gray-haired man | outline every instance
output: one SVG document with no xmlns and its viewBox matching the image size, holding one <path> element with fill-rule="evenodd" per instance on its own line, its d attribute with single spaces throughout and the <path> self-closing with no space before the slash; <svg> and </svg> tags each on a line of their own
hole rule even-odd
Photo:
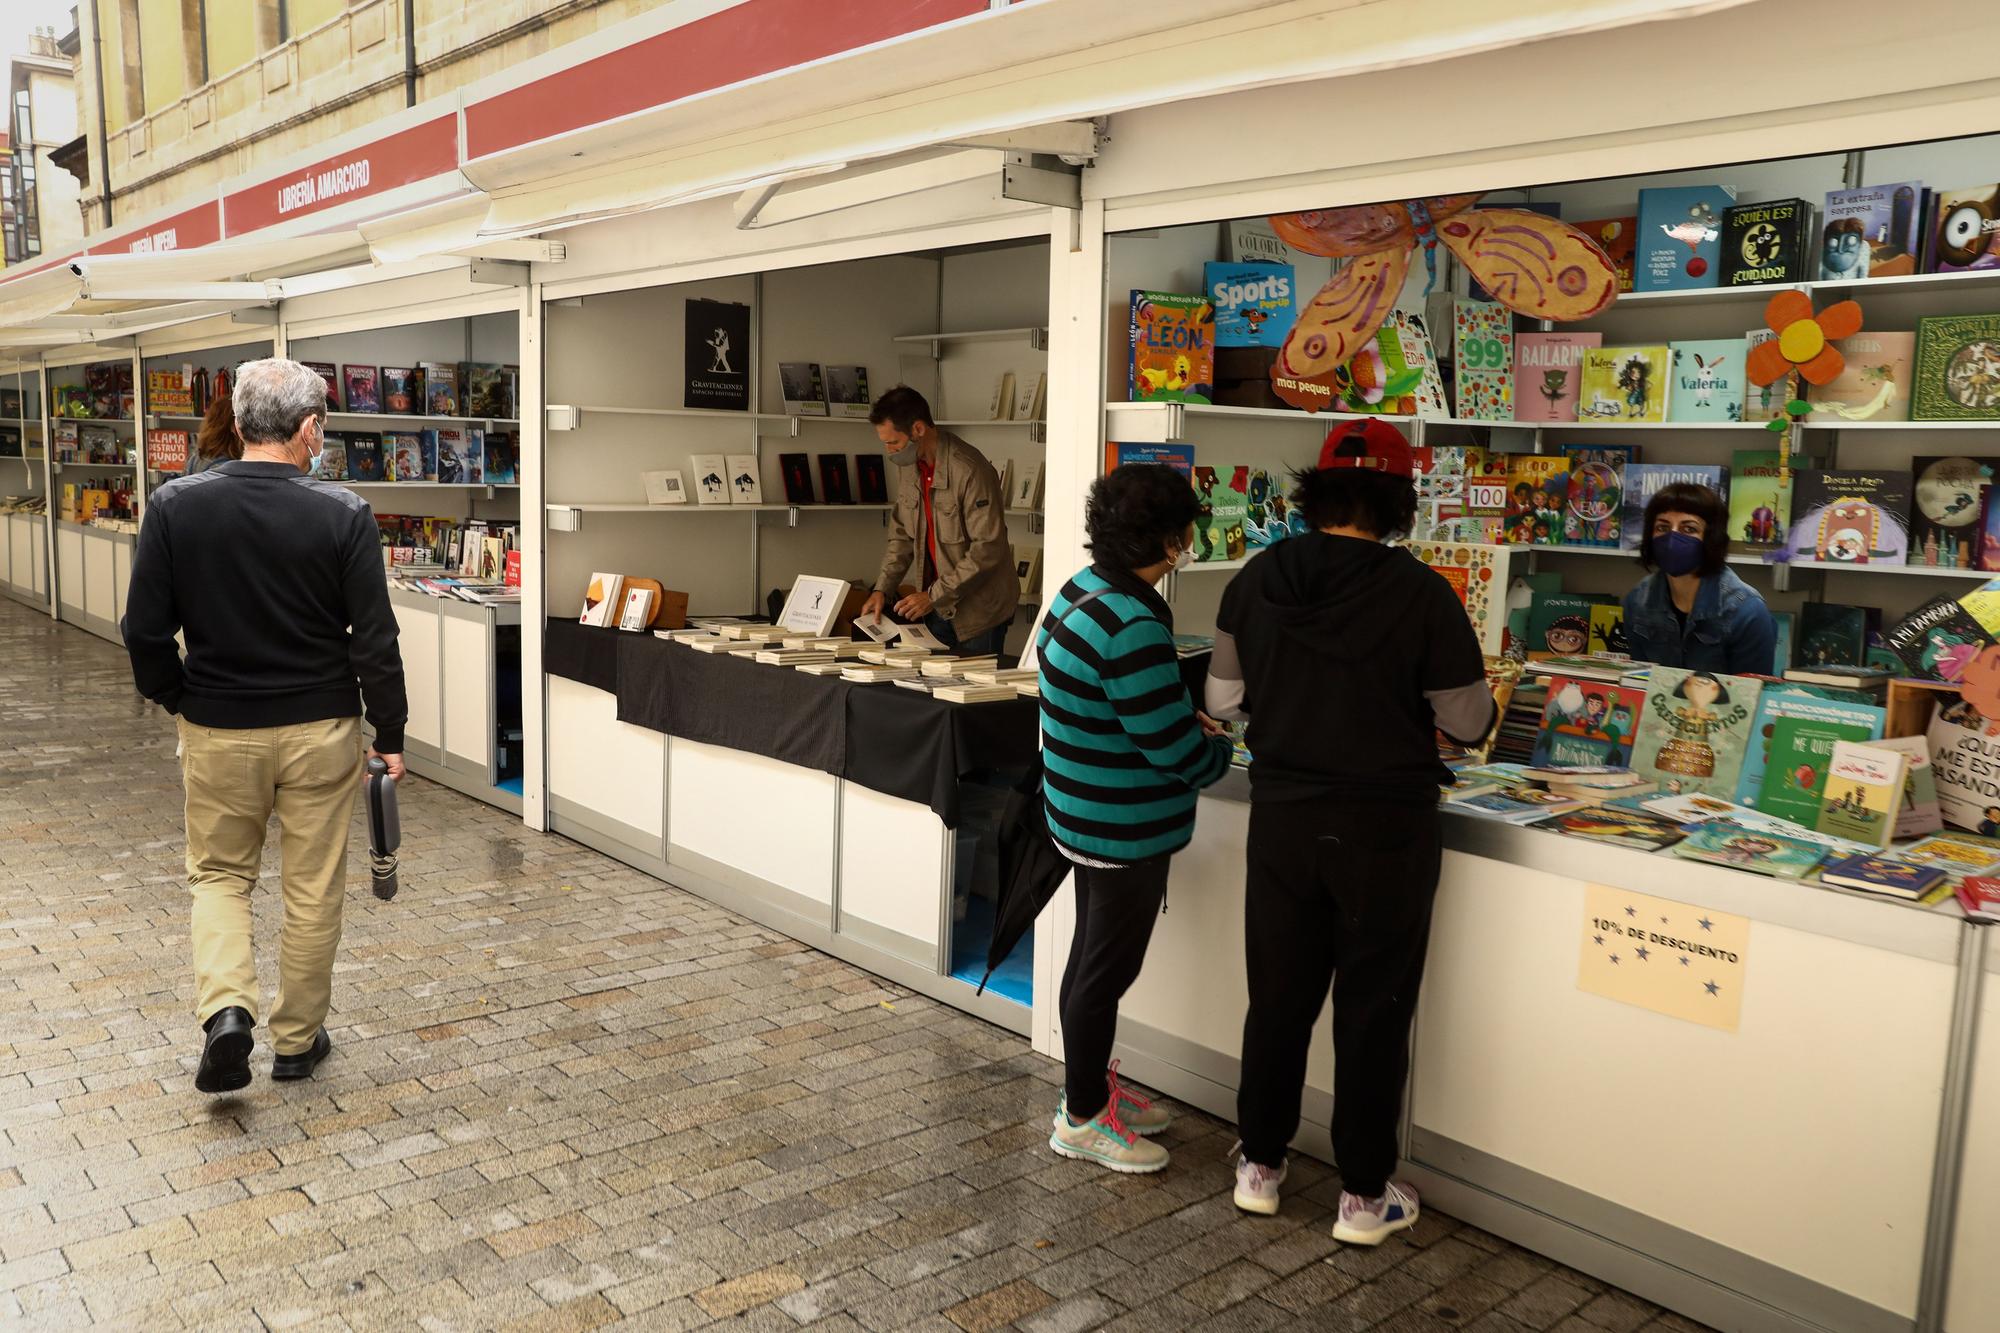
<svg viewBox="0 0 2000 1333">
<path fill-rule="evenodd" d="M 350 816 L 363 765 L 359 717 L 364 700 L 378 750 L 398 779 L 408 705 L 376 527 L 369 506 L 352 491 L 314 479 L 324 442 L 325 386 L 319 374 L 294 361 L 268 358 L 242 366 L 232 396 L 244 456 L 163 485 L 148 504 L 135 555 L 123 631 L 139 692 L 179 717 L 198 1018 L 207 1032 L 194 1086 L 212 1094 L 245 1087 L 259 996 L 253 967 L 250 892 L 258 877 L 267 821 L 274 812 L 280 822 L 284 911 L 278 994 L 269 1015 L 276 1079 L 306 1078 L 332 1048 L 324 1027 L 340 930 Z"/>
</svg>

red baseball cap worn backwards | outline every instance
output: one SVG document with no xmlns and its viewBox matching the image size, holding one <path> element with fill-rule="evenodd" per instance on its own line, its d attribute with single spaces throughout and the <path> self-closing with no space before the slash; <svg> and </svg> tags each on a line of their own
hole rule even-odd
<svg viewBox="0 0 2000 1333">
<path fill-rule="evenodd" d="M 1415 478 L 1414 456 L 1408 443 L 1396 428 L 1383 421 L 1369 419 L 1342 423 L 1328 432 L 1322 447 L 1318 465 L 1321 469 L 1336 468 L 1368 468 L 1404 478 Z"/>
</svg>

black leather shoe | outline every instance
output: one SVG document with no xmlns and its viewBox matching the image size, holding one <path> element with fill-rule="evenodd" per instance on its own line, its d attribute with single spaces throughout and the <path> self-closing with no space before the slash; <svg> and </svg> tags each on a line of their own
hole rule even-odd
<svg viewBox="0 0 2000 1333">
<path fill-rule="evenodd" d="M 315 1036 L 312 1046 L 305 1052 L 293 1055 L 277 1054 L 273 1065 L 271 1077 L 278 1082 L 303 1079 L 311 1076 L 315 1068 L 332 1051 L 332 1043 L 323 1027 Z"/>
<path fill-rule="evenodd" d="M 252 1051 L 254 1022 L 246 1009 L 231 1005 L 211 1015 L 205 1025 L 207 1034 L 202 1055 L 195 1078 L 196 1090 L 210 1094 L 226 1093 L 243 1088 L 250 1082 L 249 1056 Z"/>
</svg>

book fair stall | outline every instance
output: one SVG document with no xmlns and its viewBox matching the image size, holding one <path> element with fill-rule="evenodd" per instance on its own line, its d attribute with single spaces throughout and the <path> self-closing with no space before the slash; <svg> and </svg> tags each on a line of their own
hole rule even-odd
<svg viewBox="0 0 2000 1333">
<path fill-rule="evenodd" d="M 1165 584 L 1197 693 L 1223 588 L 1262 549 L 1299 535 L 1286 480 L 1345 422 L 1388 422 L 1415 450 L 1421 507 L 1409 548 L 1460 591 L 1506 707 L 1444 792 L 1446 849 L 1405 1115 L 1408 1170 L 1438 1208 L 1720 1328 L 1980 1331 L 2000 1306 L 2000 984 L 2000 960 L 1967 906 L 2000 864 L 2000 448 L 2000 185 L 2000 105 L 1984 64 L 2000 26 L 1973 14 L 1960 41 L 1891 32 L 1858 44 L 1800 0 L 1765 0 L 1814 83 L 1776 77 L 1733 5 L 1632 30 L 1556 29 L 1299 82 L 1281 67 L 1150 105 L 1117 91 L 1149 55 L 1102 48 L 1093 97 L 1020 79 L 925 109 L 950 125 L 812 124 L 775 175 L 630 170 L 637 153 L 735 141 L 652 107 L 611 132 L 539 102 L 511 145 L 480 108 L 517 94 L 479 87 L 398 118 L 394 133 L 437 138 L 369 204 L 328 200 L 282 222 L 257 193 L 375 142 L 359 134 L 226 194 L 193 254 L 116 261 L 250 288 L 234 308 L 29 354 L 0 388 L 7 589 L 114 639 L 134 521 L 189 447 L 197 414 L 242 359 L 277 351 L 328 376 L 327 479 L 358 488 L 378 513 L 411 688 L 413 769 L 1061 1053 L 1056 997 L 1071 921 L 1065 893 L 984 987 L 1000 808 L 1038 746 L 1035 677 L 1008 668 L 1032 636 L 1041 596 L 1085 563 L 1084 493 L 1110 465 L 1149 460 L 1184 469 L 1203 501 L 1195 563 Z M 881 565 L 892 484 L 867 404 L 902 383 L 1000 470 L 1021 601 L 997 661 L 963 661 L 854 626 Z M 1140 978 L 1123 1005 L 1117 1053 L 1130 1077 L 1232 1119 L 1244 1012 L 1243 872 L 1254 754 L 1203 799 Z M 1639 578 L 1636 514 L 1666 484 L 1710 486 L 1727 505 L 1731 569 L 1773 612 L 1779 643 L 1757 671 L 1691 674 L 1632 662 L 1620 600 Z M 1324 1014 L 1308 1073 L 1302 1150 L 1330 1155 L 1331 1042 Z M 46 290 L 90 304 L 53 271 L 0 284 L 0 324 Z M 1532 118 L 1495 112 L 1529 67 L 1561 70 Z M 1208 33 L 1207 61 L 1248 59 L 1229 33 Z M 241 239 L 224 203 L 254 203 Z"/>
</svg>

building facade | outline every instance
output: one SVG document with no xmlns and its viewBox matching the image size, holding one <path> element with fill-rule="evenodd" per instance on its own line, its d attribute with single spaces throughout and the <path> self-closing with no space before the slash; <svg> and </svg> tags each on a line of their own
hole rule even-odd
<svg viewBox="0 0 2000 1333">
<path fill-rule="evenodd" d="M 665 3 L 669 0 L 81 0 L 76 7 L 76 107 L 90 162 L 81 215 L 87 234 L 158 209 L 217 183 L 384 117 Z"/>
<path fill-rule="evenodd" d="M 13 266 L 40 254 L 72 249 L 85 233 L 77 202 L 81 183 L 52 160 L 62 147 L 75 138 L 77 109 L 71 66 L 51 32 L 31 34 L 28 51 L 10 61 L 7 126 L 10 155 L 0 173 L 0 234 L 6 263 Z"/>
</svg>

